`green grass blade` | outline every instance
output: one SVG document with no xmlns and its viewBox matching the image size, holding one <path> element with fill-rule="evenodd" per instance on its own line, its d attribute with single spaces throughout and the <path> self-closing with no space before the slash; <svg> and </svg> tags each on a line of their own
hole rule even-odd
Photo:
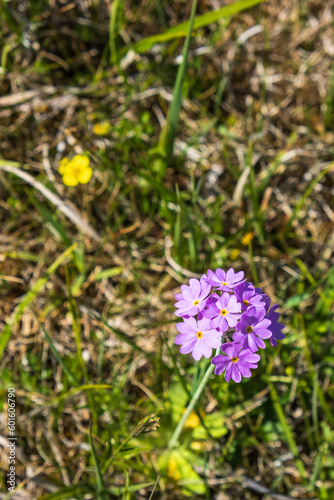
<svg viewBox="0 0 334 500">
<path fill-rule="evenodd" d="M 112 268 L 106 269 L 99 272 L 94 276 L 94 281 L 97 281 L 112 277 L 118 275 L 122 273 L 124 269 L 123 267 L 114 267 Z"/>
<path fill-rule="evenodd" d="M 96 452 L 93 441 L 92 436 L 91 425 L 89 428 L 89 441 L 91 449 L 94 465 L 95 474 L 96 480 L 96 488 L 97 500 L 108 500 L 109 496 L 106 490 L 106 489 L 101 472 Z"/>
<path fill-rule="evenodd" d="M 193 0 L 189 22 L 187 24 L 187 28 L 188 28 L 182 54 L 182 62 L 179 66 L 173 92 L 173 99 L 169 109 L 165 126 L 161 132 L 159 140 L 158 148 L 165 152 L 161 157 L 155 160 L 153 164 L 153 171 L 157 173 L 160 177 L 164 177 L 165 172 L 167 167 L 168 161 L 173 149 L 174 138 L 178 127 L 179 117 L 182 99 L 182 88 L 185 75 L 190 42 L 194 24 L 198 0 Z"/>
<path fill-rule="evenodd" d="M 222 18 L 226 18 L 244 10 L 254 6 L 264 1 L 265 0 L 240 0 L 232 4 L 225 6 L 212 12 L 207 13 L 196 17 L 193 24 L 191 31 L 208 26 L 209 24 L 217 22 Z M 148 37 L 126 48 L 126 52 L 131 49 L 138 53 L 142 53 L 150 49 L 154 44 L 168 42 L 177 38 L 183 38 L 188 36 L 191 20 L 189 20 L 171 28 L 162 33 Z"/>
<path fill-rule="evenodd" d="M 63 488 L 54 493 L 49 494 L 38 497 L 38 499 L 36 500 L 62 500 L 68 498 L 83 498 L 88 492 L 89 494 L 89 488 L 84 485 L 73 485 L 75 486 L 71 486 Z"/>
<path fill-rule="evenodd" d="M 113 0 L 111 7 L 110 17 L 109 34 L 109 39 L 110 59 L 115 66 L 118 62 L 116 45 L 117 29 L 117 20 L 119 9 L 123 1 L 124 0 Z"/>
<path fill-rule="evenodd" d="M 128 485 L 126 490 L 130 493 L 138 491 L 155 485 L 155 483 L 153 482 L 148 482 L 146 483 L 141 483 L 133 485 Z M 108 490 L 111 494 L 119 496 L 124 493 L 125 489 L 125 487 L 112 487 Z"/>
</svg>

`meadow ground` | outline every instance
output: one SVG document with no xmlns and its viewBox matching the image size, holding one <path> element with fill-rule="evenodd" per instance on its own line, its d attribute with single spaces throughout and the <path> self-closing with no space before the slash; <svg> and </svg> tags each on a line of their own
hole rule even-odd
<svg viewBox="0 0 334 500">
<path fill-rule="evenodd" d="M 2 1 L 1 5 L 0 144 L 0 312 L 0 395 L 1 457 L 0 498 L 7 498 L 8 448 L 8 388 L 16 388 L 16 492 L 12 499 L 181 499 L 332 499 L 334 495 L 334 356 L 333 311 L 334 289 L 333 250 L 334 56 L 333 0 L 239 1 L 240 13 L 195 25 L 187 57 L 187 69 L 178 86 L 183 95 L 179 126 L 166 141 L 163 136 L 188 28 L 177 26 L 189 19 L 192 4 L 183 0 L 114 0 L 109 24 L 110 0 Z M 212 376 L 173 449 L 167 445 L 209 362 L 203 358 L 198 364 L 175 345 L 174 295 L 182 284 L 210 269 L 232 267 L 260 286 L 280 308 L 287 336 L 276 349 L 268 347 L 251 379 L 227 383 L 222 376 Z M 88 154 L 93 172 L 90 182 L 73 187 L 65 186 L 57 169 L 62 158 Z M 196 13 L 200 17 L 232 2 L 200 0 Z M 166 33 L 150 42 L 147 37 Z"/>
</svg>

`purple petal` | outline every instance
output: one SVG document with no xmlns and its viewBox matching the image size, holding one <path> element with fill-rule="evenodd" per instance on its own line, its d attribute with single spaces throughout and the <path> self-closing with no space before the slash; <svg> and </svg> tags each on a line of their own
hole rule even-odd
<svg viewBox="0 0 334 500">
<path fill-rule="evenodd" d="M 219 267 L 216 271 L 216 275 L 218 280 L 221 282 L 226 282 L 226 273 L 220 268 Z"/>
<path fill-rule="evenodd" d="M 197 341 L 194 348 L 192 353 L 193 357 L 196 361 L 199 361 L 203 355 L 204 353 L 204 347 L 206 344 L 202 340 L 197 339 Z M 209 356 L 211 355 L 212 351 L 209 346 L 208 346 L 210 350 L 211 351 Z"/>
<path fill-rule="evenodd" d="M 184 322 L 187 325 L 193 330 L 196 331 L 198 330 L 197 321 L 192 317 L 185 319 Z"/>
<path fill-rule="evenodd" d="M 251 350 L 251 351 L 255 352 L 258 351 L 258 346 L 256 341 L 257 337 L 253 334 L 249 334 L 248 337 L 248 345 Z"/>
<path fill-rule="evenodd" d="M 196 338 L 191 341 L 186 343 L 187 344 L 182 345 L 182 347 L 180 349 L 180 353 L 185 354 L 186 354 L 190 353 L 193 349 L 196 343 L 197 339 L 198 338 Z"/>
<path fill-rule="evenodd" d="M 198 289 L 200 289 L 200 283 L 197 279 L 193 278 L 192 277 L 189 281 L 189 285 L 193 290 L 193 288 Z"/>
<path fill-rule="evenodd" d="M 239 370 L 242 376 L 243 377 L 248 378 L 251 376 L 251 372 L 249 368 L 249 364 L 240 360 L 237 364 Z"/>
<path fill-rule="evenodd" d="M 210 319 L 206 318 L 205 316 L 201 315 L 201 318 L 198 318 L 197 325 L 198 323 L 198 328 L 199 330 L 204 332 L 210 330 Z"/>
<path fill-rule="evenodd" d="M 257 346 L 260 348 L 265 349 L 266 347 L 266 345 L 261 338 L 255 336 Z"/>
<path fill-rule="evenodd" d="M 205 338 L 203 338 L 202 341 L 203 341 L 201 346 L 202 348 L 202 352 L 205 358 L 210 358 L 212 354 L 212 348 L 207 342 Z M 219 346 L 219 341 L 218 343 L 218 348 Z"/>
<path fill-rule="evenodd" d="M 214 304 L 210 304 L 207 309 L 203 312 L 204 317 L 210 319 L 212 319 L 218 316 L 219 314 L 219 310 Z"/>
<path fill-rule="evenodd" d="M 225 373 L 225 379 L 228 383 L 230 381 L 232 374 L 232 363 L 230 363 L 227 367 Z"/>
<path fill-rule="evenodd" d="M 235 327 L 237 325 L 239 317 L 239 315 L 237 314 L 231 315 L 233 314 L 227 314 L 225 317 L 226 320 L 230 328 L 231 327 Z"/>
<path fill-rule="evenodd" d="M 190 316 L 188 317 L 194 316 L 196 315 L 198 311 L 198 307 L 196 306 L 194 306 L 189 309 L 185 310 L 186 309 L 179 310 L 174 312 L 175 315 L 179 317 Z"/>
<path fill-rule="evenodd" d="M 240 383 L 241 379 L 241 374 L 237 366 L 237 363 L 233 363 L 232 366 L 232 378 L 236 383 Z"/>
<path fill-rule="evenodd" d="M 230 362 L 230 361 L 229 357 L 220 354 L 215 356 L 212 358 L 211 363 L 218 366 L 222 366 L 225 368 Z"/>
<path fill-rule="evenodd" d="M 217 337 L 217 332 L 211 334 L 211 333 L 206 332 L 204 336 L 204 339 L 207 344 L 212 348 L 218 349 L 216 348 L 220 347 L 221 342 L 219 333 Z M 213 330 L 210 331 L 214 332 Z"/>
<path fill-rule="evenodd" d="M 207 283 L 203 282 L 202 286 L 202 290 L 198 298 L 200 299 L 198 300 L 202 300 L 207 297 L 211 290 L 211 285 Z"/>
<path fill-rule="evenodd" d="M 225 369 L 225 367 L 221 366 L 216 366 L 214 370 L 214 374 L 217 375 L 221 375 Z"/>
<path fill-rule="evenodd" d="M 249 349 L 243 349 L 238 355 L 238 356 L 240 360 L 249 362 L 253 363 L 257 363 L 260 359 L 260 355 L 254 353 Z"/>
<path fill-rule="evenodd" d="M 185 334 L 190 333 L 194 333 L 195 331 L 195 329 L 190 326 L 190 325 L 185 322 L 181 323 L 177 323 L 176 326 L 177 330 L 181 333 Z"/>
<path fill-rule="evenodd" d="M 242 342 L 247 338 L 247 335 L 243 334 L 242 332 L 236 331 L 233 335 L 233 341 L 237 341 Z"/>
<path fill-rule="evenodd" d="M 193 340 L 194 339 L 196 339 L 196 335 L 193 333 L 194 334 L 181 333 L 175 338 L 174 342 L 176 345 L 180 345 L 185 344 Z"/>
<path fill-rule="evenodd" d="M 180 308 L 188 308 L 188 309 L 193 306 L 192 302 L 191 302 L 187 300 L 183 299 L 175 303 L 175 307 Z"/>
<path fill-rule="evenodd" d="M 237 356 L 241 346 L 239 342 L 232 342 L 230 343 L 226 343 L 222 344 L 221 349 L 224 352 L 229 356 L 229 358 L 235 357 Z"/>
</svg>

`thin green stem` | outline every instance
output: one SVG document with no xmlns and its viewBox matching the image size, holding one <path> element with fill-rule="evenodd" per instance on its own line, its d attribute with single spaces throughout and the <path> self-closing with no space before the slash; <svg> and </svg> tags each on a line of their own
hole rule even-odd
<svg viewBox="0 0 334 500">
<path fill-rule="evenodd" d="M 214 369 L 214 365 L 210 364 L 203 377 L 189 404 L 187 408 L 174 431 L 169 443 L 168 447 L 171 448 L 175 447 L 176 444 L 180 435 L 189 416 L 194 408 L 195 405 L 202 393 L 210 377 L 210 376 Z M 220 351 L 219 347 L 216 351 L 216 356 Z"/>
</svg>

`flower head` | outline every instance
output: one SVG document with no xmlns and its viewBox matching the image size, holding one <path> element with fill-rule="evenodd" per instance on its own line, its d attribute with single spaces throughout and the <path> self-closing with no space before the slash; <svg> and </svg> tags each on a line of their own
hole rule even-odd
<svg viewBox="0 0 334 500">
<path fill-rule="evenodd" d="M 220 337 L 220 333 L 210 328 L 210 320 L 204 317 L 200 314 L 197 322 L 194 317 L 184 318 L 184 322 L 180 323 L 177 323 L 176 327 L 180 333 L 175 340 L 175 344 L 182 346 L 180 352 L 184 354 L 192 353 L 193 358 L 198 361 L 203 356 L 208 359 L 212 354 L 212 348 L 218 348 L 221 342 Z"/>
<path fill-rule="evenodd" d="M 92 174 L 92 168 L 89 167 L 89 158 L 84 155 L 76 155 L 70 160 L 67 158 L 63 158 L 60 162 L 58 169 L 59 172 L 62 176 L 63 183 L 67 186 L 73 187 L 79 184 L 84 184 L 88 183 L 91 178 Z"/>
<path fill-rule="evenodd" d="M 242 377 L 247 378 L 251 376 L 250 368 L 257 368 L 257 364 L 260 359 L 260 355 L 253 353 L 249 348 L 241 349 L 241 344 L 238 342 L 232 342 L 230 343 L 226 343 L 221 346 L 221 350 L 226 355 L 220 354 L 214 357 L 211 362 L 216 366 L 214 372 L 217 376 L 221 374 L 225 371 L 225 379 L 228 383 L 232 378 L 236 383 L 240 382 Z"/>
<path fill-rule="evenodd" d="M 243 270 L 237 273 L 231 268 L 225 273 L 222 269 L 218 268 L 215 272 L 208 270 L 207 275 L 207 282 L 218 290 L 228 291 L 231 292 L 234 287 L 238 284 L 242 282 L 244 275 Z"/>
<path fill-rule="evenodd" d="M 243 348 L 249 347 L 254 352 L 258 351 L 258 347 L 264 349 L 266 346 L 262 339 L 267 339 L 271 337 L 272 333 L 268 328 L 272 322 L 268 319 L 265 319 L 266 312 L 265 309 L 258 310 L 254 307 L 250 307 L 242 316 L 237 326 L 236 331 L 233 336 L 233 340 L 241 342 Z"/>
<path fill-rule="evenodd" d="M 189 286 L 185 285 L 181 285 L 181 293 L 175 295 L 176 302 L 174 306 L 178 309 L 175 313 L 176 316 L 183 317 L 194 316 L 200 312 L 205 308 L 206 304 L 206 300 L 211 290 L 211 286 L 207 283 L 203 276 L 200 281 L 196 279 L 192 278 L 189 281 Z"/>
<path fill-rule="evenodd" d="M 207 303 L 208 307 L 203 313 L 205 317 L 211 319 L 211 328 L 218 328 L 221 332 L 225 332 L 231 327 L 235 327 L 240 317 L 241 306 L 237 302 L 236 297 L 226 292 L 223 292 L 222 297 L 215 293 L 212 294 L 212 299 Z"/>
<path fill-rule="evenodd" d="M 240 382 L 242 377 L 251 377 L 251 368 L 256 368 L 260 357 L 257 351 L 267 348 L 264 339 L 269 339 L 272 346 L 277 346 L 277 341 L 286 337 L 282 332 L 284 325 L 279 322 L 279 314 L 276 310 L 278 305 L 270 306 L 270 298 L 259 288 L 255 288 L 253 284 L 245 280 L 243 271 L 237 273 L 231 268 L 226 272 L 219 268 L 214 271 L 208 270 L 207 275 L 203 275 L 200 280 L 194 279 L 189 279 L 189 285 L 182 285 L 180 293 L 175 294 L 176 316 L 181 317 L 184 322 L 176 324 L 179 334 L 175 340 L 176 344 L 181 346 L 180 352 L 184 354 L 191 353 L 195 360 L 199 360 L 203 357 L 210 358 L 214 348 L 218 349 L 217 354 L 211 361 L 215 366 L 215 374 L 225 373 L 225 379 Z M 223 337 L 228 341 L 221 346 L 222 354 L 218 354 Z"/>
</svg>

